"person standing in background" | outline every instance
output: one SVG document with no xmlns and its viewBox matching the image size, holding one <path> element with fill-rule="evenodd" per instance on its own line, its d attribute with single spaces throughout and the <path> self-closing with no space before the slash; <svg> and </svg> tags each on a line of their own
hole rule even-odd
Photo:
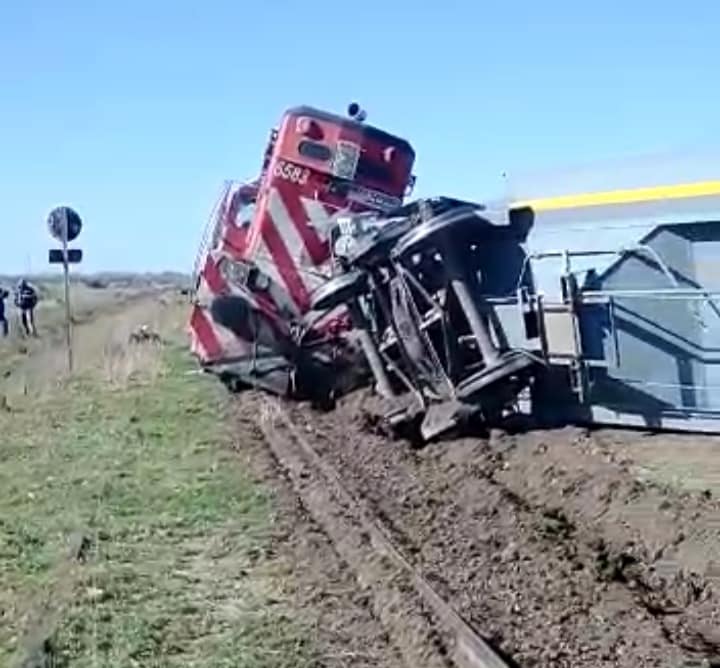
<svg viewBox="0 0 720 668">
<path fill-rule="evenodd" d="M 5 306 L 5 301 L 9 295 L 8 291 L 0 287 L 0 335 L 4 338 L 8 336 L 9 330 L 8 319 L 7 321 Z"/>
<path fill-rule="evenodd" d="M 37 293 L 33 287 L 23 278 L 18 284 L 15 295 L 15 305 L 20 309 L 22 326 L 27 336 L 37 336 L 34 318 L 34 311 L 38 300 Z"/>
</svg>

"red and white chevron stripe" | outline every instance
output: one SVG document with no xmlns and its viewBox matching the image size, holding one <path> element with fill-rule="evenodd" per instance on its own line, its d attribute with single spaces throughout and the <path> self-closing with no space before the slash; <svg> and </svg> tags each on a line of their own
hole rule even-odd
<svg viewBox="0 0 720 668">
<path fill-rule="evenodd" d="M 253 259 L 262 270 L 284 287 L 300 313 L 307 312 L 312 291 L 324 282 L 329 275 L 329 246 L 328 237 L 333 215 L 338 210 L 319 201 L 302 196 L 292 184 L 283 182 L 272 186 L 264 195 L 259 216 L 247 238 L 245 257 Z"/>
<path fill-rule="evenodd" d="M 230 331 L 214 322 L 208 309 L 195 304 L 192 310 L 190 322 L 191 342 L 191 352 L 206 364 L 210 364 L 231 359 L 242 359 L 248 357 L 252 350 L 252 344 L 236 336 Z"/>
<path fill-rule="evenodd" d="M 199 276 L 196 296 L 197 300 L 190 322 L 193 351 L 206 363 L 228 358 L 235 358 L 250 352 L 250 345 L 238 339 L 229 331 L 213 322 L 209 312 L 209 306 L 214 296 L 232 291 L 219 269 L 219 261 L 224 254 L 236 259 L 252 260 L 281 290 L 273 290 L 276 299 L 256 294 L 260 306 L 268 312 L 277 314 L 283 308 L 298 315 L 304 314 L 309 310 L 310 294 L 330 276 L 329 232 L 339 208 L 302 195 L 293 184 L 282 182 L 270 187 L 257 203 L 254 219 L 250 225 L 241 226 L 237 220 L 238 206 L 233 205 L 239 198 L 240 188 L 231 188 L 218 211 L 217 245 L 208 253 Z M 343 308 L 324 315 L 314 326 L 320 331 L 344 329 L 350 325 Z"/>
<path fill-rule="evenodd" d="M 215 322 L 210 314 L 210 306 L 214 297 L 228 292 L 228 286 L 218 269 L 218 261 L 221 255 L 216 251 L 210 251 L 199 274 L 195 297 L 189 325 L 191 337 L 191 352 L 204 362 L 209 363 L 231 358 L 242 358 L 250 352 L 251 344 L 238 338 L 233 332 Z"/>
</svg>

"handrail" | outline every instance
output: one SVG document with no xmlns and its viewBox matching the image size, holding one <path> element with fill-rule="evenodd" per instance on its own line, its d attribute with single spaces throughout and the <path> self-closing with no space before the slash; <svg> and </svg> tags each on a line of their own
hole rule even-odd
<svg viewBox="0 0 720 668">
<path fill-rule="evenodd" d="M 221 188 L 220 196 L 216 200 L 206 223 L 204 227 L 200 243 L 193 266 L 192 277 L 193 290 L 197 285 L 198 277 L 201 269 L 201 265 L 206 255 L 210 241 L 215 235 L 217 228 L 222 222 L 221 210 L 226 200 L 232 184 L 232 181 L 226 180 Z"/>
</svg>

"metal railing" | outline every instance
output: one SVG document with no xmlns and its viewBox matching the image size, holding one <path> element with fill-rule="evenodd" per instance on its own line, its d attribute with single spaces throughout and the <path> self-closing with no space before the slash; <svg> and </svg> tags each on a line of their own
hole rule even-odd
<svg viewBox="0 0 720 668">
<path fill-rule="evenodd" d="M 199 275 L 204 260 L 211 244 L 217 236 L 218 228 L 222 223 L 223 217 L 223 209 L 227 199 L 232 183 L 229 179 L 222 184 L 220 195 L 216 200 L 206 223 L 204 227 L 201 239 L 193 265 L 192 276 L 192 288 L 194 291 L 197 287 Z"/>
</svg>

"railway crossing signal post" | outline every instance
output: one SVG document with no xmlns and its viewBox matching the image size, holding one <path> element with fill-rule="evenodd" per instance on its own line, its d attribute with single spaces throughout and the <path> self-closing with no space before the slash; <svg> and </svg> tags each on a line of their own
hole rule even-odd
<svg viewBox="0 0 720 668">
<path fill-rule="evenodd" d="M 76 264 L 82 262 L 82 249 L 69 249 L 68 244 L 79 236 L 82 226 L 82 221 L 79 215 L 71 208 L 64 206 L 53 209 L 49 214 L 47 223 L 51 235 L 63 245 L 60 249 L 49 249 L 49 263 L 54 264 L 62 264 L 64 277 L 65 325 L 68 368 L 70 374 L 73 370 L 72 321 L 70 298 L 70 291 L 69 268 L 70 264 Z"/>
</svg>

